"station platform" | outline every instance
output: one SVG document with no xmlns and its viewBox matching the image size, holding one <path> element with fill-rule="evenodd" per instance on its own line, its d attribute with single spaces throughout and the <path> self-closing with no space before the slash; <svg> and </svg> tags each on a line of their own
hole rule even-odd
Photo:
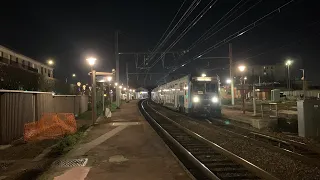
<svg viewBox="0 0 320 180">
<path fill-rule="evenodd" d="M 134 100 L 123 104 L 120 109 L 113 113 L 111 118 L 105 118 L 99 121 L 97 125 L 92 126 L 85 137 L 80 144 L 63 157 L 60 161 L 71 167 L 60 166 L 56 166 L 50 169 L 46 175 L 56 180 L 84 179 L 89 180 L 111 179 L 114 180 L 119 179 L 124 180 L 128 179 L 133 180 L 140 180 L 144 179 L 149 180 L 157 180 L 164 179 L 169 180 L 173 179 L 178 180 L 190 179 L 188 175 L 162 140 L 152 128 L 147 121 L 143 118 L 138 109 L 138 100 Z M 85 166 L 72 167 L 72 165 L 75 160 L 78 162 L 86 162 Z"/>
</svg>

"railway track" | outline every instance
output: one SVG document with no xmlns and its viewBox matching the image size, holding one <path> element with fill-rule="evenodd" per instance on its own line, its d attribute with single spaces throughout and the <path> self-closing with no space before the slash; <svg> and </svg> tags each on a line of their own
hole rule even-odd
<svg viewBox="0 0 320 180">
<path fill-rule="evenodd" d="M 210 118 L 211 122 L 212 122 L 211 126 L 217 127 L 223 130 L 236 135 L 244 138 L 248 138 L 252 140 L 260 145 L 271 148 L 279 152 L 284 153 L 302 161 L 315 164 L 316 165 L 320 166 L 320 154 L 319 150 L 304 143 L 298 142 L 293 140 L 289 140 L 268 135 L 242 128 L 237 126 L 231 125 L 227 125 L 223 123 L 222 124 L 223 120 L 215 118 Z"/>
<path fill-rule="evenodd" d="M 158 111 L 149 106 L 147 101 L 141 101 L 139 105 L 140 111 L 158 133 L 165 141 L 171 149 L 192 175 L 197 179 L 270 179 L 278 179 L 267 172 L 247 161 L 199 135 L 196 133 L 189 130 L 162 114 Z"/>
<path fill-rule="evenodd" d="M 224 131 L 230 134 L 247 139 L 256 144 L 273 150 L 277 152 L 285 154 L 291 157 L 307 163 L 310 163 L 319 167 L 320 167 L 320 150 L 314 147 L 308 145 L 304 143 L 288 139 L 281 138 L 261 133 L 227 123 L 224 122 L 228 119 L 216 118 L 209 118 L 208 122 L 210 123 L 209 125 L 202 119 L 197 119 L 191 118 L 187 116 L 190 120 L 196 121 L 198 123 L 205 124 L 210 127 L 216 130 Z M 165 109 L 169 112 L 176 115 L 182 115 L 166 108 Z"/>
</svg>

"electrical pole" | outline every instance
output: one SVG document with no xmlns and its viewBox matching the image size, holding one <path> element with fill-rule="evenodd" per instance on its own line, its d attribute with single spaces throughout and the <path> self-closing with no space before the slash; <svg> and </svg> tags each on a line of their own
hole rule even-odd
<svg viewBox="0 0 320 180">
<path fill-rule="evenodd" d="M 231 85 L 230 83 L 231 87 L 231 97 L 232 99 L 231 102 L 233 106 L 235 104 L 234 99 L 234 85 L 233 70 L 233 58 L 232 49 L 232 45 L 233 44 L 229 43 L 229 53 L 230 69 L 230 75 Z"/>
<path fill-rule="evenodd" d="M 92 78 L 92 103 L 91 101 L 92 107 L 92 124 L 94 124 L 96 119 L 96 114 L 97 110 L 96 103 L 96 72 L 91 66 Z"/>
<path fill-rule="evenodd" d="M 253 92 L 253 116 L 256 116 L 256 98 L 255 89 L 255 85 L 253 82 L 253 89 L 252 94 Z"/>
<path fill-rule="evenodd" d="M 119 56 L 118 41 L 118 36 L 119 32 L 117 30 L 115 33 L 115 52 L 116 68 L 116 82 L 119 83 L 120 83 L 119 78 L 120 80 L 119 75 Z M 116 91 L 116 103 L 117 107 L 120 107 L 120 90 L 117 86 Z"/>
<path fill-rule="evenodd" d="M 126 64 L 126 82 L 127 90 L 126 94 L 127 98 L 127 103 L 129 100 L 129 92 L 128 94 L 129 90 L 128 87 L 129 89 L 128 80 L 129 82 L 128 70 L 128 61 Z"/>
<path fill-rule="evenodd" d="M 303 87 L 303 98 L 305 101 L 306 97 L 306 87 L 305 74 L 305 69 L 299 69 L 302 71 L 303 75 L 301 79 L 302 79 Z"/>
</svg>

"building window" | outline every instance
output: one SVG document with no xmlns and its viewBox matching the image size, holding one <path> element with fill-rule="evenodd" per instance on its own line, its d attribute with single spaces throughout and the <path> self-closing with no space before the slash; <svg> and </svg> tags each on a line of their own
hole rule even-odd
<svg viewBox="0 0 320 180">
<path fill-rule="evenodd" d="M 41 67 L 41 74 L 43 74 L 43 67 Z"/>
</svg>

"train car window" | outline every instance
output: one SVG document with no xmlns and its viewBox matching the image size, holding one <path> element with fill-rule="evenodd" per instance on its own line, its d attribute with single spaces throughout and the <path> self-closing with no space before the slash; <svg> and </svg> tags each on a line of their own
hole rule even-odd
<svg viewBox="0 0 320 180">
<path fill-rule="evenodd" d="M 206 92 L 216 92 L 217 90 L 217 84 L 211 83 L 206 83 Z"/>
<path fill-rule="evenodd" d="M 197 92 L 201 91 L 204 92 L 205 90 L 205 83 L 203 82 L 196 81 L 194 82 L 193 83 L 193 92 Z"/>
</svg>

